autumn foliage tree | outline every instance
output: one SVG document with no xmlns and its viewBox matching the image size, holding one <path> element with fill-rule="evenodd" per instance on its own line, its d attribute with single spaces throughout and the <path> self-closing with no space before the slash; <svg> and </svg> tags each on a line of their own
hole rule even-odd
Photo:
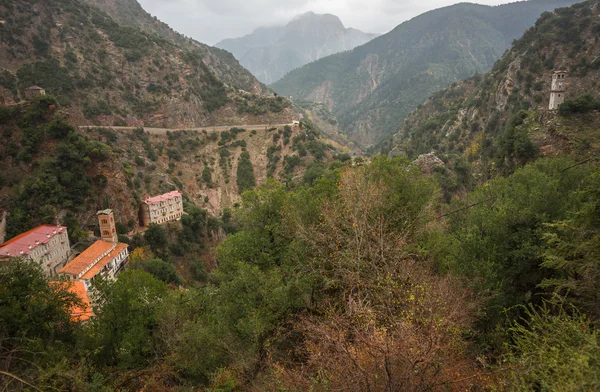
<svg viewBox="0 0 600 392">
<path fill-rule="evenodd" d="M 272 378 L 265 382 L 275 382 L 293 390 L 388 391 L 425 391 L 448 390 L 485 385 L 488 381 L 466 353 L 467 345 L 461 336 L 469 330 L 472 303 L 468 292 L 460 288 L 455 279 L 434 274 L 428 261 L 419 257 L 414 241 L 427 227 L 437 193 L 436 186 L 403 160 L 378 157 L 369 166 L 344 171 L 339 178 L 336 197 L 325 202 L 315 223 L 300 226 L 298 235 L 308 246 L 308 264 L 312 275 L 321 277 L 320 292 L 311 311 L 296 317 L 294 331 L 302 340 L 290 356 L 272 354 Z"/>
</svg>

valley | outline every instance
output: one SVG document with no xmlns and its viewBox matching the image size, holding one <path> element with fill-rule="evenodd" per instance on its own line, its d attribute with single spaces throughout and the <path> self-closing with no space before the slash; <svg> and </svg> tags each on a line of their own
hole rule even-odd
<svg viewBox="0 0 600 392">
<path fill-rule="evenodd" d="M 574 0 L 542 1 L 536 0 L 507 4 L 494 7 L 464 3 L 433 10 L 401 24 L 388 33 L 350 51 L 330 56 L 295 70 L 270 86 L 277 92 L 298 101 L 304 100 L 325 103 L 338 122 L 340 131 L 365 149 L 373 147 L 398 131 L 404 118 L 435 92 L 475 73 L 487 72 L 510 45 L 545 11 L 572 4 Z"/>
<path fill-rule="evenodd" d="M 325 392 L 592 391 L 600 389 L 600 37 L 600 0 L 530 0 L 496 5 L 428 2 L 393 4 L 347 0 L 300 3 L 265 1 L 230 4 L 211 0 L 166 3 L 134 0 L 0 0 L 0 387 L 1 391 L 146 392 Z M 366 30 L 397 26 L 382 36 L 343 26 L 342 19 Z M 201 42 L 207 37 L 233 37 L 246 30 L 253 33 L 210 46 Z"/>
</svg>

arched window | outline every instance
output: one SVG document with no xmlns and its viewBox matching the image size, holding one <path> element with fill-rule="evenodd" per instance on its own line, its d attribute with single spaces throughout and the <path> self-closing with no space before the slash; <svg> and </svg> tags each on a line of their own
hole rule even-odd
<svg viewBox="0 0 600 392">
<path fill-rule="evenodd" d="M 110 235 L 109 231 L 105 230 L 104 229 L 103 234 L 106 236 Z"/>
</svg>

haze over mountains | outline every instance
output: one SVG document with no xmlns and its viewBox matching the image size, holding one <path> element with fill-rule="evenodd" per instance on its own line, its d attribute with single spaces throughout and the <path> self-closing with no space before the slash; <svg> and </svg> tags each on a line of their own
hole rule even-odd
<svg viewBox="0 0 600 392">
<path fill-rule="evenodd" d="M 509 46 L 513 40 L 521 36 L 543 12 L 575 3 L 575 0 L 531 0 L 492 7 L 474 4 L 463 3 L 427 12 L 398 26 L 394 30 L 348 52 L 336 54 L 319 60 L 291 72 L 272 86 L 278 93 L 301 100 L 325 103 L 336 117 L 340 127 L 349 137 L 363 146 L 375 144 L 398 129 L 404 117 L 432 94 L 456 81 L 478 72 L 486 72 Z"/>
<path fill-rule="evenodd" d="M 219 42 L 215 46 L 229 51 L 239 60 L 242 65 L 264 83 L 270 84 L 278 80 L 291 70 L 332 54 L 350 50 L 369 41 L 378 35 L 365 33 L 355 29 L 345 27 L 337 16 L 329 14 L 316 14 L 312 11 L 296 17 L 285 26 L 260 27 L 250 34 L 240 38 L 228 39 Z"/>
</svg>

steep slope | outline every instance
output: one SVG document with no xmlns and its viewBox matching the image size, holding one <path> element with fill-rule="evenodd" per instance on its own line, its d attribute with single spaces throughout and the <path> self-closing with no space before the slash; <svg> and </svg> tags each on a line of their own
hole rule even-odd
<svg viewBox="0 0 600 392">
<path fill-rule="evenodd" d="M 279 93 L 296 99 L 327 103 L 340 124 L 340 128 L 352 138 L 364 146 L 373 144 L 394 133 L 404 117 L 431 94 L 452 83 L 476 72 L 487 71 L 509 46 L 512 40 L 518 38 L 536 19 L 544 11 L 568 4 L 573 4 L 575 0 L 533 0 L 494 7 L 463 3 L 428 12 L 400 25 L 390 32 L 348 52 L 327 57 L 291 72 L 272 86 Z"/>
<path fill-rule="evenodd" d="M 86 124 L 183 127 L 223 124 L 244 124 L 287 123 L 292 119 L 289 102 L 280 98 L 269 97 L 263 86 L 245 71 L 229 73 L 231 66 L 203 45 L 187 45 L 183 47 L 176 44 L 179 39 L 167 39 L 155 33 L 146 33 L 136 28 L 121 25 L 100 9 L 75 0 L 41 1 L 18 1 L 0 3 L 0 16 L 5 20 L 0 26 L 0 100 L 10 104 L 24 98 L 24 89 L 35 84 L 58 97 L 60 105 L 67 107 L 72 121 L 78 124 Z M 243 94 L 237 90 L 248 88 Z"/>
<path fill-rule="evenodd" d="M 263 92 L 264 87 L 245 69 L 239 63 L 231 54 L 218 48 L 209 46 L 182 35 L 144 10 L 137 0 L 82 0 L 101 9 L 109 15 L 117 22 L 123 26 L 135 27 L 146 33 L 153 34 L 170 41 L 179 46 L 198 53 L 202 57 L 205 64 L 219 79 L 228 85 L 248 91 L 257 92 Z"/>
<path fill-rule="evenodd" d="M 338 17 L 330 14 L 319 15 L 312 12 L 308 12 L 295 18 L 285 26 L 263 27 L 256 29 L 253 33 L 240 38 L 223 40 L 215 45 L 231 52 L 239 59 L 241 64 L 253 73 L 258 79 L 267 84 L 275 82 L 291 70 L 332 54 L 350 50 L 373 39 L 376 35 L 365 33 L 355 29 L 345 28 Z"/>
<path fill-rule="evenodd" d="M 77 221 L 69 226 L 70 231 L 80 227 L 94 229 L 96 225 L 95 213 L 98 209 L 113 208 L 121 225 L 137 226 L 140 200 L 146 195 L 154 195 L 177 189 L 182 190 L 186 200 L 205 209 L 213 216 L 219 216 L 225 208 L 230 208 L 240 201 L 242 192 L 265 182 L 268 177 L 285 182 L 292 188 L 306 180 L 304 174 L 308 167 L 323 168 L 334 159 L 335 149 L 308 124 L 280 127 L 235 128 L 219 131 L 208 128 L 198 131 L 154 131 L 141 128 L 133 130 L 114 130 L 110 128 L 86 128 L 79 130 L 65 120 L 67 113 L 59 109 L 54 97 L 47 96 L 9 107 L 0 106 L 0 201 L 0 217 L 8 211 L 7 228 L 8 238 L 42 223 Z"/>
<path fill-rule="evenodd" d="M 544 13 L 534 26 L 526 32 L 498 62 L 489 73 L 465 80 L 435 94 L 421 107 L 408 116 L 393 140 L 394 153 L 404 152 L 413 157 L 433 151 L 448 160 L 463 155 L 470 163 L 470 169 L 484 179 L 499 171 L 510 171 L 516 166 L 539 155 L 548 156 L 567 154 L 583 159 L 596 156 L 600 153 L 600 135 L 596 125 L 600 119 L 600 59 L 600 2 L 595 0 L 576 4 L 571 7 L 558 9 L 553 13 Z M 555 70 L 567 70 L 566 87 L 566 103 L 557 111 L 548 110 L 552 79 Z"/>
</svg>

